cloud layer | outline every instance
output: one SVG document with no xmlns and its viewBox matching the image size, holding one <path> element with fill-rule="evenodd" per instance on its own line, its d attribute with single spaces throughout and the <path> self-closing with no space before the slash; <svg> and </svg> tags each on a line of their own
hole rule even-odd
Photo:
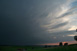
<svg viewBox="0 0 77 51">
<path fill-rule="evenodd" d="M 77 34 L 75 32 L 76 24 L 77 26 L 76 21 L 77 17 L 76 19 L 77 14 L 76 16 L 77 10 L 77 4 L 76 6 L 77 1 L 75 0 L 21 0 L 23 1 L 19 0 L 12 0 L 14 1 L 9 0 L 5 1 L 7 0 L 2 0 L 1 3 L 2 6 L 1 7 L 0 12 L 1 10 L 0 19 L 0 24 L 1 22 L 0 26 L 1 30 L 0 28 L 0 40 L 1 40 L 0 44 L 18 45 L 31 45 L 36 44 L 51 43 L 63 41 L 70 41 L 74 39 L 67 35 L 73 34 Z"/>
<path fill-rule="evenodd" d="M 70 35 L 73 34 L 74 36 L 76 35 L 76 32 L 75 31 L 77 28 L 76 26 L 77 26 L 77 24 L 76 24 L 76 19 L 77 19 L 76 17 L 77 16 L 76 14 L 77 14 L 77 4 L 76 3 L 77 1 L 76 0 L 67 0 L 67 1 L 65 0 L 65 2 L 64 3 L 57 4 L 59 6 L 55 7 L 55 9 L 53 9 L 53 11 L 50 12 L 50 13 L 48 14 L 48 16 L 46 16 L 46 18 L 44 18 L 45 21 L 42 21 L 47 23 L 42 23 L 42 27 L 47 29 L 46 30 L 47 32 L 51 33 L 51 35 L 55 37 L 58 38 L 58 35 L 59 37 L 66 37 L 67 39 L 72 39 L 73 40 L 73 38 L 68 38 L 71 37 Z M 68 41 L 65 38 L 63 39 L 64 41 Z M 53 5 L 56 6 L 53 4 Z M 70 36 L 68 37 L 68 36 Z M 52 9 L 51 10 L 52 10 Z"/>
</svg>

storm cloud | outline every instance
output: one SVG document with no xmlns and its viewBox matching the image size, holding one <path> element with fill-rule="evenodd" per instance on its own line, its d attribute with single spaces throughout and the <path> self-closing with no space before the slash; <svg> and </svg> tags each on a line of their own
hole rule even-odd
<svg viewBox="0 0 77 51">
<path fill-rule="evenodd" d="M 3 45 L 29 45 L 40 44 L 47 43 L 58 42 L 62 40 L 62 41 L 70 41 L 71 38 L 71 41 L 74 39 L 67 36 L 69 34 L 73 34 L 75 33 L 74 31 L 76 30 L 72 31 L 74 30 L 70 28 L 73 26 L 76 26 L 76 20 L 74 19 L 77 19 L 76 16 L 77 5 L 73 3 L 77 2 L 76 0 L 21 0 L 23 1 L 19 0 L 1 0 L 0 17 L 0 44 Z M 59 36 L 58 40 L 56 40 L 58 39 L 54 40 L 54 37 L 58 37 L 57 34 L 59 34 Z M 63 36 L 63 34 L 65 36 L 67 37 L 65 38 L 61 36 Z M 66 39 L 67 38 L 68 38 L 68 40 Z M 70 29 L 72 30 L 69 30 Z"/>
</svg>

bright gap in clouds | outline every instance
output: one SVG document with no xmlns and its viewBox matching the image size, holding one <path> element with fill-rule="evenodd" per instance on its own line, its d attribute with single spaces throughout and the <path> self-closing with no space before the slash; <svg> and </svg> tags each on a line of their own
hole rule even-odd
<svg viewBox="0 0 77 51">
<path fill-rule="evenodd" d="M 75 35 L 70 35 L 70 34 L 69 30 L 70 31 L 74 32 L 72 33 L 75 34 L 75 31 L 77 27 L 76 24 L 77 26 L 76 21 L 77 23 L 76 18 L 77 20 L 76 16 L 77 12 L 77 5 L 72 4 L 77 1 L 75 0 L 67 0 L 67 2 L 60 5 L 55 9 L 54 10 L 54 11 L 49 13 L 47 17 L 45 19 L 44 23 L 45 23 L 46 20 L 46 24 L 44 24 L 42 23 L 42 27 L 47 29 L 45 30 L 50 33 L 51 33 L 51 35 L 57 36 L 53 34 L 55 33 L 53 32 L 57 32 L 68 31 L 68 32 L 66 33 L 60 34 L 63 35 L 66 36 L 64 35 L 70 36 L 74 36 Z M 72 5 L 74 6 L 71 6 Z M 67 34 L 68 34 L 69 35 L 67 35 Z"/>
<path fill-rule="evenodd" d="M 70 30 L 68 31 L 75 30 L 77 29 L 77 26 L 73 26 L 67 30 Z"/>
<path fill-rule="evenodd" d="M 66 35 L 69 36 L 74 37 L 76 35 L 72 34 L 70 35 Z"/>
</svg>

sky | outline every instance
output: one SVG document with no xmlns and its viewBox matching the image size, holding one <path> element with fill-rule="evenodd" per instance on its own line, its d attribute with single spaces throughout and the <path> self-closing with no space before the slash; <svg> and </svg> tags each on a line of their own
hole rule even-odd
<svg viewBox="0 0 77 51">
<path fill-rule="evenodd" d="M 39 44 L 54 43 L 58 42 L 71 41 L 75 41 L 73 35 L 74 37 L 77 33 L 75 30 L 76 30 L 77 26 L 77 20 L 76 22 L 77 16 L 76 18 L 77 14 L 76 16 L 77 12 L 77 1 L 75 0 L 0 0 L 0 45 L 32 45 Z"/>
</svg>

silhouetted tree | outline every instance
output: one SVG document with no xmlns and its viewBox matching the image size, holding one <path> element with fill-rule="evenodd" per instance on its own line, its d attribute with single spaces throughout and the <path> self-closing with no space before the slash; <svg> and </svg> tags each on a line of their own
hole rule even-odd
<svg viewBox="0 0 77 51">
<path fill-rule="evenodd" d="M 77 42 L 77 35 L 75 35 L 74 38 Z M 77 33 L 77 28 L 76 31 Z"/>
<path fill-rule="evenodd" d="M 77 33 L 77 28 L 76 31 Z"/>
<path fill-rule="evenodd" d="M 59 46 L 63 46 L 63 43 L 61 42 L 60 41 Z"/>
<path fill-rule="evenodd" d="M 77 41 L 77 35 L 73 37 L 75 38 L 74 39 Z"/>
<path fill-rule="evenodd" d="M 64 46 L 67 46 L 68 44 L 69 43 L 64 43 Z"/>
</svg>

